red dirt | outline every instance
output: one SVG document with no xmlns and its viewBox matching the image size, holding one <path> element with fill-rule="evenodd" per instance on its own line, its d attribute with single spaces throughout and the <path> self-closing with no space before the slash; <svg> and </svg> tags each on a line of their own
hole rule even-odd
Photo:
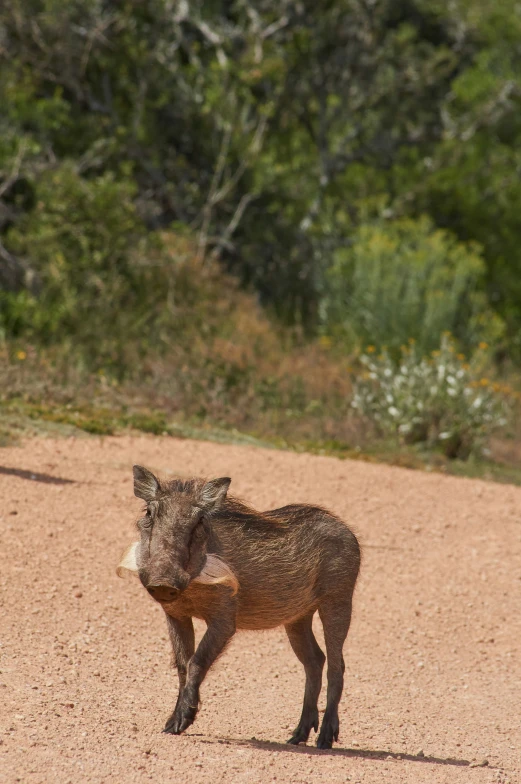
<svg viewBox="0 0 521 784">
<path fill-rule="evenodd" d="M 429 782 L 521 783 L 521 489 L 330 458 L 156 437 L 38 439 L 0 452 L 0 525 L 2 533 L 0 675 L 0 781 L 28 783 L 139 782 L 329 782 Z M 114 569 L 123 550 L 131 540 L 140 502 L 133 498 L 131 466 L 135 461 L 165 474 L 233 476 L 232 490 L 262 509 L 300 500 L 325 505 L 344 518 L 358 532 L 365 550 L 362 574 L 355 596 L 354 619 L 346 645 L 346 685 L 340 711 L 340 740 L 333 752 L 319 752 L 311 745 L 296 748 L 283 745 L 300 715 L 304 675 L 281 629 L 263 633 L 238 633 L 201 688 L 203 705 L 195 723 L 182 738 L 160 733 L 173 705 L 177 688 L 162 611 L 134 580 L 118 580 Z"/>
</svg>

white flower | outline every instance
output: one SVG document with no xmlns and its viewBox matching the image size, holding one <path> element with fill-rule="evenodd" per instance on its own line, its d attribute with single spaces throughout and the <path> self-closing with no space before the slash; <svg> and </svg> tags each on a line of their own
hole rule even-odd
<svg viewBox="0 0 521 784">
<path fill-rule="evenodd" d="M 482 405 L 483 399 L 482 397 L 477 397 L 474 401 L 472 405 L 473 408 L 478 408 Z"/>
<path fill-rule="evenodd" d="M 449 388 L 448 390 L 447 388 L 447 394 L 451 397 L 456 397 L 458 391 L 453 388 Z"/>
<path fill-rule="evenodd" d="M 388 412 L 391 416 L 396 417 L 399 415 L 399 412 L 397 408 L 393 406 L 390 406 L 388 410 Z"/>
</svg>

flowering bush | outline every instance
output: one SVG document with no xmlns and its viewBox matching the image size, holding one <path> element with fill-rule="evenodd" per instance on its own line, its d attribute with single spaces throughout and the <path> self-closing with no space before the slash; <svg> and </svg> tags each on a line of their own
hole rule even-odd
<svg viewBox="0 0 521 784">
<path fill-rule="evenodd" d="M 383 432 L 395 434 L 405 443 L 425 442 L 432 446 L 440 446 L 446 457 L 466 459 L 472 452 L 480 449 L 494 429 L 507 423 L 508 399 L 514 394 L 508 387 L 491 382 L 481 374 L 486 357 L 487 344 L 482 343 L 470 362 L 466 362 L 464 356 L 456 352 L 454 343 L 449 333 L 444 333 L 439 350 L 433 351 L 429 357 L 421 357 L 412 339 L 407 346 L 402 346 L 397 364 L 386 351 L 377 356 L 374 346 L 369 346 L 360 358 L 365 370 L 355 381 L 353 406 L 378 425 Z"/>
</svg>

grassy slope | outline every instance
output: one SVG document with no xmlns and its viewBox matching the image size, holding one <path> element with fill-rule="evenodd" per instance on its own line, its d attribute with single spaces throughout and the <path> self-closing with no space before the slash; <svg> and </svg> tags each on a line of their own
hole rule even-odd
<svg viewBox="0 0 521 784">
<path fill-rule="evenodd" d="M 516 444 L 501 440 L 493 441 L 491 459 L 448 460 L 440 454 L 415 447 L 399 446 L 389 442 L 377 441 L 362 448 L 338 441 L 328 440 L 288 440 L 271 436 L 260 437 L 253 433 L 242 432 L 232 427 L 220 427 L 180 420 L 166 416 L 163 411 L 128 407 L 58 404 L 34 404 L 20 399 L 0 402 L 0 447 L 28 437 L 64 437 L 98 435 L 114 435 L 134 431 L 179 438 L 214 441 L 222 443 L 246 444 L 268 448 L 277 448 L 354 459 L 385 463 L 415 469 L 441 472 L 462 476 L 477 477 L 492 481 L 521 485 L 521 453 Z"/>
<path fill-rule="evenodd" d="M 79 336 L 69 335 L 63 342 L 45 350 L 27 341 L 0 345 L 0 446 L 28 436 L 112 435 L 131 430 L 160 435 L 235 443 L 242 443 L 386 463 L 521 484 L 521 432 L 511 440 L 494 440 L 489 460 L 454 461 L 421 446 L 399 446 L 391 440 L 382 440 L 370 425 L 352 414 L 352 359 L 323 339 L 310 343 L 272 323 L 251 296 L 238 288 L 237 283 L 215 267 L 196 264 L 187 252 L 187 260 L 181 261 L 174 245 L 171 258 L 177 300 L 169 315 L 171 322 L 161 349 L 144 339 L 138 346 L 125 340 L 122 350 L 124 381 L 117 381 L 112 368 L 90 368 Z"/>
</svg>

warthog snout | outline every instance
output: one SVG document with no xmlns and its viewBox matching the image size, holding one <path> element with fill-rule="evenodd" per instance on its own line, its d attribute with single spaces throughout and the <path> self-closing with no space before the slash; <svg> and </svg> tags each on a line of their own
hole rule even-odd
<svg viewBox="0 0 521 784">
<path fill-rule="evenodd" d="M 177 598 L 180 592 L 179 589 L 173 586 L 164 584 L 147 584 L 146 589 L 153 598 L 159 602 L 165 603 L 173 601 Z"/>
</svg>

